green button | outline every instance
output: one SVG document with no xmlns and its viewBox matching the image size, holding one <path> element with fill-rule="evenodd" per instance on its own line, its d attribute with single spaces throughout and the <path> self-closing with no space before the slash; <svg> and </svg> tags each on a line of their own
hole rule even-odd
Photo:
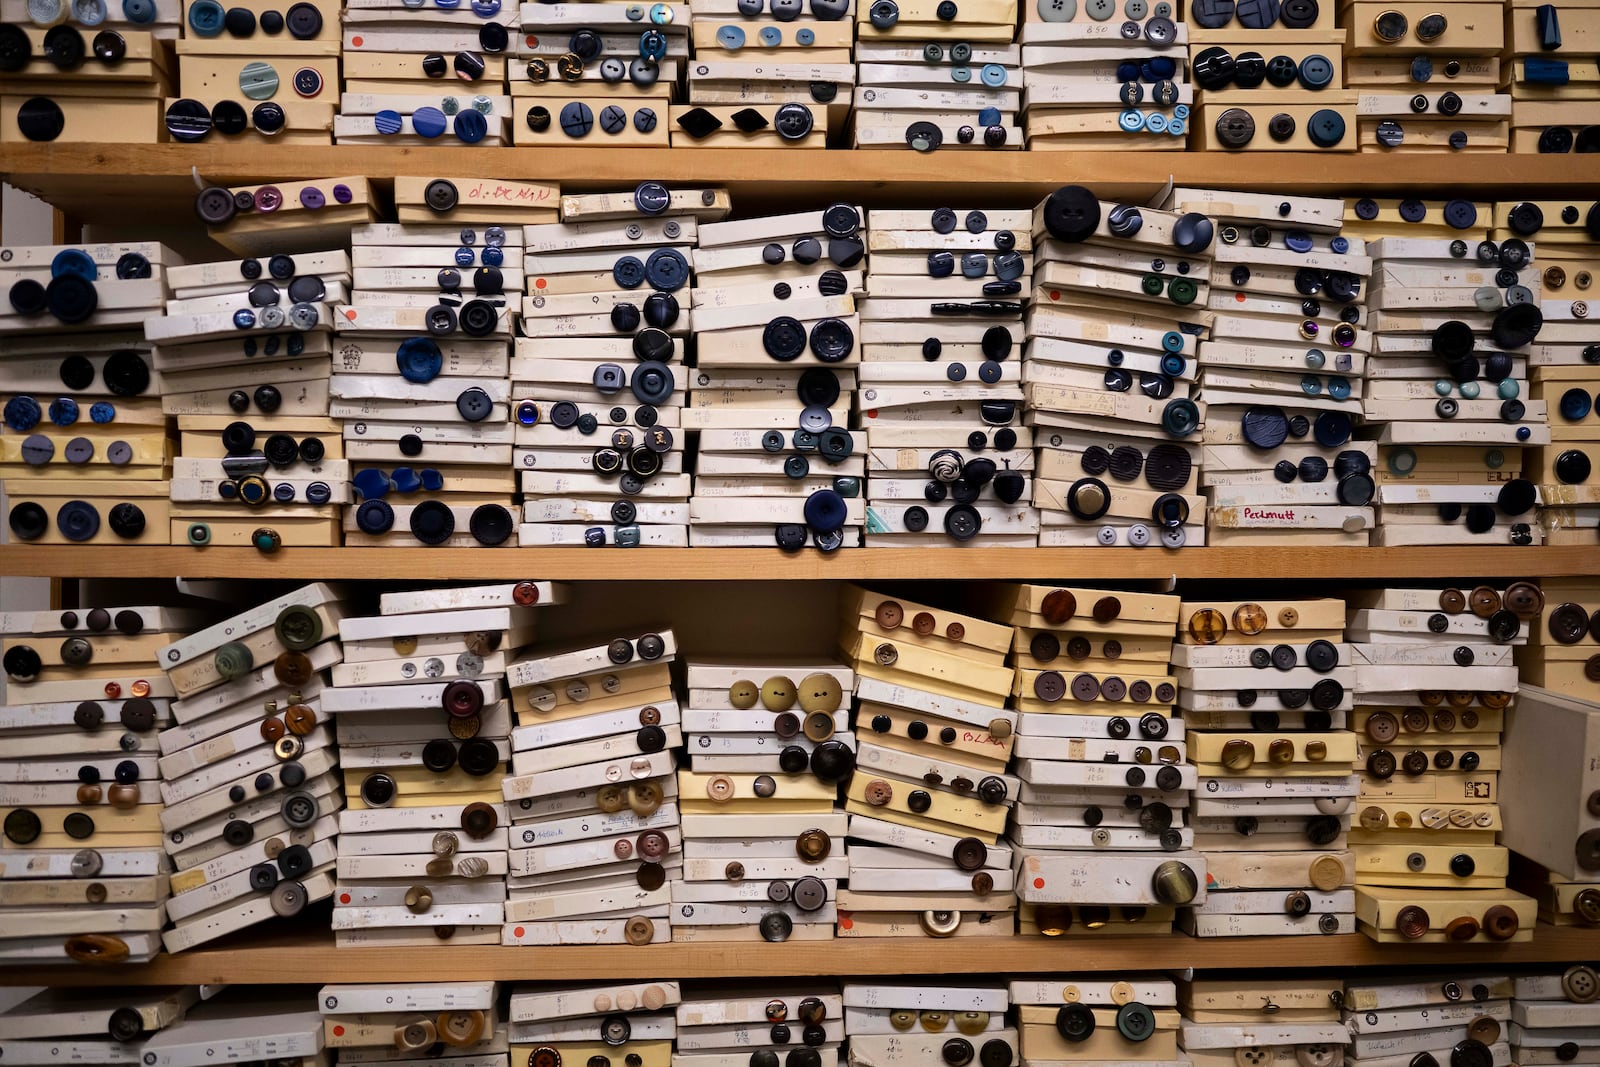
<svg viewBox="0 0 1600 1067">
<path fill-rule="evenodd" d="M 254 61 L 245 65 L 240 71 L 239 80 L 240 91 L 249 99 L 259 101 L 271 99 L 277 92 L 279 87 L 279 75 L 269 63 Z"/>
</svg>

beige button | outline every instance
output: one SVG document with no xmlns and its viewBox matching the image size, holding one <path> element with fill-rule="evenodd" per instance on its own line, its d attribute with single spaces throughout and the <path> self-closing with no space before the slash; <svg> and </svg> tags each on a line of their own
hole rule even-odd
<svg viewBox="0 0 1600 1067">
<path fill-rule="evenodd" d="M 948 1027 L 950 1020 L 949 1014 L 941 1011 L 928 1010 L 920 1013 L 919 1021 L 924 1031 L 932 1033 L 941 1032 Z"/>
<path fill-rule="evenodd" d="M 439 856 L 447 856 L 454 855 L 459 849 L 459 839 L 455 833 L 447 831 L 435 833 L 432 839 L 431 844 L 433 854 Z"/>
<path fill-rule="evenodd" d="M 662 788 L 654 781 L 642 781 L 633 783 L 629 786 L 626 804 L 636 815 L 645 816 L 651 815 L 658 810 L 663 800 Z"/>
<path fill-rule="evenodd" d="M 830 674 L 819 672 L 805 676 L 801 681 L 798 688 L 800 706 L 806 713 L 826 713 L 830 715 L 841 707 L 843 702 L 843 691 L 838 679 Z"/>
<path fill-rule="evenodd" d="M 1075 985 L 1067 985 L 1062 988 L 1060 995 L 1063 1002 L 1069 1004 L 1079 1002 L 1082 996 L 1080 988 Z"/>
<path fill-rule="evenodd" d="M 460 859 L 456 866 L 456 871 L 461 877 L 470 878 L 478 878 L 487 875 L 489 870 L 488 860 L 478 856 L 468 856 Z"/>
<path fill-rule="evenodd" d="M 998 718 L 991 721 L 989 725 L 989 735 L 998 740 L 1003 740 L 1011 736 L 1013 728 L 1012 724 L 1009 720 Z"/>
<path fill-rule="evenodd" d="M 1258 603 L 1244 603 L 1235 608 L 1232 618 L 1234 628 L 1247 635 L 1253 636 L 1264 632 L 1268 625 L 1268 616 L 1266 610 Z"/>
<path fill-rule="evenodd" d="M 1131 984 L 1125 981 L 1117 981 L 1110 987 L 1110 996 L 1113 1003 L 1119 1006 L 1126 1004 L 1134 1000 L 1135 992 Z"/>
<path fill-rule="evenodd" d="M 411 636 L 394 637 L 392 643 L 393 649 L 399 656 L 406 657 L 411 656 L 416 650 L 418 646 L 418 638 Z"/>
<path fill-rule="evenodd" d="M 1309 877 L 1312 884 L 1320 891 L 1330 892 L 1342 885 L 1345 879 L 1345 870 L 1342 861 L 1335 856 L 1325 855 L 1312 861 L 1309 867 Z"/>
<path fill-rule="evenodd" d="M 985 1031 L 990 1019 L 990 1013 L 978 1011 L 963 1011 L 955 1013 L 954 1022 L 958 1032 L 968 1036 L 973 1036 Z"/>
<path fill-rule="evenodd" d="M 1234 1057 L 1237 1067 L 1261 1067 L 1272 1062 L 1276 1053 L 1272 1047 L 1262 1046 L 1252 1046 L 1234 1049 Z"/>
<path fill-rule="evenodd" d="M 606 785 L 599 790 L 596 795 L 596 802 L 601 811 L 609 814 L 618 812 L 627 806 L 627 796 L 623 787 L 616 785 Z"/>
<path fill-rule="evenodd" d="M 486 1024 L 485 1012 L 478 1010 L 464 1010 L 441 1013 L 435 1022 L 439 1038 L 447 1044 L 457 1047 L 470 1047 L 482 1040 Z"/>
<path fill-rule="evenodd" d="M 1344 1046 L 1332 1044 L 1315 1043 L 1298 1045 L 1294 1048 L 1298 1067 L 1341 1067 L 1345 1062 Z"/>
<path fill-rule="evenodd" d="M 763 707 L 775 713 L 788 711 L 794 706 L 797 700 L 796 684 L 790 679 L 782 676 L 774 676 L 766 679 L 761 688 L 760 696 Z"/>
<path fill-rule="evenodd" d="M 617 1001 L 617 1007 L 620 1011 L 627 1012 L 635 1010 L 637 1006 L 637 1000 L 634 994 L 631 990 L 623 990 L 618 992 Z"/>
<path fill-rule="evenodd" d="M 407 889 L 404 899 L 406 907 L 414 914 L 422 914 L 430 910 L 433 902 L 433 895 L 430 889 L 421 885 L 413 885 Z"/>
<path fill-rule="evenodd" d="M 726 775 L 715 775 L 706 781 L 705 790 L 708 799 L 716 803 L 726 803 L 734 798 L 736 791 L 736 786 L 732 778 Z"/>
<path fill-rule="evenodd" d="M 928 910 L 921 914 L 920 925 L 927 934 L 934 937 L 948 937 L 954 935 L 961 923 L 961 912 L 957 910 L 946 911 L 940 910 Z"/>
<path fill-rule="evenodd" d="M 1589 1003 L 1600 997 L 1600 977 L 1593 968 L 1581 964 L 1570 967 L 1562 974 L 1561 987 L 1568 1000 L 1577 1003 Z"/>
<path fill-rule="evenodd" d="M 418 1051 L 434 1043 L 438 1039 L 435 1024 L 431 1019 L 422 1019 L 397 1026 L 394 1031 L 393 1042 L 396 1048 L 403 1051 Z"/>
<path fill-rule="evenodd" d="M 613 1001 L 609 994 L 602 992 L 595 994 L 593 1002 L 593 1006 L 596 1013 L 606 1013 L 611 1011 Z"/>
<path fill-rule="evenodd" d="M 747 710 L 755 705 L 760 697 L 760 689 L 753 681 L 747 680 L 735 681 L 729 688 L 728 695 L 731 705 L 738 710 Z"/>
<path fill-rule="evenodd" d="M 889 1020 L 893 1029 L 902 1032 L 909 1031 L 916 1023 L 919 1015 L 914 1011 L 901 1009 L 891 1012 Z"/>
<path fill-rule="evenodd" d="M 648 944 L 653 940 L 655 929 L 653 922 L 648 917 L 638 916 L 628 920 L 624 929 L 625 938 L 629 944 L 637 946 Z"/>
<path fill-rule="evenodd" d="M 659 1011 L 665 1006 L 666 1000 L 665 990 L 660 985 L 650 984 L 643 989 L 641 995 L 641 1001 L 646 1010 L 653 1011 Z"/>
<path fill-rule="evenodd" d="M 1501 1034 L 1501 1024 L 1495 1019 L 1488 1016 L 1479 1016 L 1471 1021 L 1468 1026 L 1468 1036 L 1490 1046 L 1495 1043 Z"/>
<path fill-rule="evenodd" d="M 1388 817 L 1386 812 L 1381 808 L 1374 805 L 1363 809 L 1359 817 L 1359 821 L 1362 828 L 1371 831 L 1382 830 L 1388 823 Z"/>
</svg>

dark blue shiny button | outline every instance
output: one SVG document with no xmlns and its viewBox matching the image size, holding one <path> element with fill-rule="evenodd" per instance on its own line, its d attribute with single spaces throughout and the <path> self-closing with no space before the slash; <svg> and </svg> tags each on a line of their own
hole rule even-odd
<svg viewBox="0 0 1600 1067">
<path fill-rule="evenodd" d="M 1254 407 L 1246 410 L 1241 419 L 1241 428 L 1246 441 L 1253 447 L 1264 450 L 1274 449 L 1283 443 L 1288 435 L 1288 419 L 1280 407 Z"/>
<path fill-rule="evenodd" d="M 283 503 L 288 503 L 293 501 L 295 496 L 295 490 L 293 484 L 285 482 L 275 484 L 272 491 L 273 498 L 276 502 Z"/>
<path fill-rule="evenodd" d="M 331 486 L 327 482 L 317 481 L 306 485 L 305 496 L 308 503 L 319 506 L 327 503 L 331 500 L 332 492 Z"/>
<path fill-rule="evenodd" d="M 453 121 L 453 131 L 459 140 L 467 144 L 475 144 L 480 142 L 487 136 L 488 126 L 486 117 L 474 108 L 457 112 Z"/>
<path fill-rule="evenodd" d="M 115 406 L 109 402 L 95 402 L 90 409 L 90 419 L 93 424 L 106 424 L 112 422 L 115 417 Z"/>
<path fill-rule="evenodd" d="M 634 289 L 643 283 L 645 276 L 645 264 L 636 257 L 630 255 L 621 257 L 615 262 L 612 273 L 613 279 L 620 287 L 627 289 Z"/>
<path fill-rule="evenodd" d="M 98 279 L 98 270 L 93 259 L 86 253 L 78 249 L 69 248 L 57 253 L 51 264 L 51 278 L 67 275 L 78 277 L 91 283 Z"/>
<path fill-rule="evenodd" d="M 394 490 L 398 493 L 403 494 L 415 493 L 422 485 L 422 479 L 416 470 L 410 467 L 397 467 L 392 473 L 391 478 Z"/>
<path fill-rule="evenodd" d="M 847 506 L 843 497 L 829 488 L 813 492 L 804 505 L 803 512 L 807 525 L 816 533 L 829 533 L 841 529 L 848 516 Z"/>
<path fill-rule="evenodd" d="M 1582 388 L 1572 388 L 1562 394 L 1559 404 L 1560 415 L 1563 419 L 1569 421 L 1579 421 L 1587 417 L 1591 410 L 1592 405 L 1590 395 Z"/>
<path fill-rule="evenodd" d="M 6 427 L 14 431 L 25 432 L 34 428 L 39 422 L 42 416 L 41 408 L 32 396 L 15 396 L 6 402 L 3 415 Z"/>
<path fill-rule="evenodd" d="M 464 247 L 459 247 L 454 253 L 454 262 L 460 267 L 472 266 L 476 259 L 476 255 L 472 248 Z"/>
<path fill-rule="evenodd" d="M 1295 230 L 1287 232 L 1284 236 L 1285 246 L 1291 251 L 1302 254 L 1311 252 L 1314 247 L 1314 241 L 1308 232 Z"/>
<path fill-rule="evenodd" d="M 423 490 L 430 492 L 437 492 L 444 488 L 445 480 L 441 472 L 433 468 L 425 468 L 419 471 Z"/>
<path fill-rule="evenodd" d="M 57 530 L 68 540 L 74 542 L 84 542 L 93 538 L 100 530 L 100 515 L 92 505 L 82 500 L 72 500 L 63 504 L 57 513 L 56 520 Z"/>
<path fill-rule="evenodd" d="M 378 500 L 385 496 L 392 487 L 389 477 L 382 471 L 374 468 L 359 470 L 352 479 L 352 485 L 359 497 L 368 500 Z"/>
<path fill-rule="evenodd" d="M 927 274 L 933 278 L 942 278 L 951 276 L 954 272 L 955 266 L 955 259 L 953 253 L 941 250 L 928 253 L 927 258 Z"/>
<path fill-rule="evenodd" d="M 1166 353 L 1161 357 L 1160 364 L 1161 373 L 1170 377 L 1176 377 L 1182 374 L 1186 368 L 1186 358 L 1180 354 L 1174 353 Z"/>
<path fill-rule="evenodd" d="M 1330 241 L 1330 250 L 1334 253 L 1340 255 L 1346 254 L 1349 250 L 1349 243 L 1348 239 L 1342 236 L 1335 236 Z"/>
<path fill-rule="evenodd" d="M 675 291 L 687 283 L 689 275 L 689 265 L 685 257 L 675 248 L 661 248 L 651 253 L 644 265 L 645 277 L 655 289 L 666 291 Z"/>
<path fill-rule="evenodd" d="M 1124 60 L 1119 63 L 1116 70 L 1116 76 L 1119 83 L 1130 83 L 1140 79 L 1141 68 L 1139 63 L 1129 60 Z"/>
<path fill-rule="evenodd" d="M 441 348 L 429 337 L 415 336 L 402 341 L 398 347 L 396 357 L 398 370 L 408 382 L 421 384 L 433 381 L 442 371 L 443 360 Z"/>
<path fill-rule="evenodd" d="M 1313 435 L 1320 446 L 1328 448 L 1340 447 L 1350 440 L 1352 429 L 1352 420 L 1348 415 L 1342 412 L 1325 411 L 1318 414 L 1313 423 Z"/>
<path fill-rule="evenodd" d="M 241 329 L 247 329 L 251 328 L 255 325 L 256 319 L 254 312 L 248 309 L 240 309 L 234 313 L 232 320 L 235 327 Z"/>
<path fill-rule="evenodd" d="M 535 425 L 539 421 L 540 410 L 536 402 L 524 400 L 518 403 L 516 409 L 516 418 L 519 424 L 529 426 Z"/>
<path fill-rule="evenodd" d="M 412 129 L 417 135 L 427 139 L 433 139 L 442 135 L 448 127 L 448 120 L 440 109 L 432 107 L 423 107 L 412 114 Z"/>
<path fill-rule="evenodd" d="M 356 524 L 362 532 L 372 535 L 385 533 L 392 528 L 395 516 L 392 507 L 380 499 L 367 499 L 359 506 L 356 513 Z"/>
<path fill-rule="evenodd" d="M 49 409 L 49 417 L 56 426 L 69 426 L 76 422 L 80 416 L 79 406 L 76 401 L 69 397 L 59 397 L 51 403 Z"/>
<path fill-rule="evenodd" d="M 1311 90 L 1320 90 L 1331 84 L 1334 76 L 1334 66 L 1328 58 L 1319 54 L 1314 54 L 1303 59 L 1300 63 L 1298 71 L 1298 79 L 1304 87 Z"/>
</svg>

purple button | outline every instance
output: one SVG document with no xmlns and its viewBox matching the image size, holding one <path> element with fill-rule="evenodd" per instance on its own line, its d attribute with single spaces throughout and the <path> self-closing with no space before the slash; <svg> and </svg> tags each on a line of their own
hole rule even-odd
<svg viewBox="0 0 1600 1067">
<path fill-rule="evenodd" d="M 316 210 L 325 206 L 326 200 L 325 196 L 319 188 L 309 187 L 302 190 L 299 194 L 299 199 L 302 206 L 310 210 Z"/>
<path fill-rule="evenodd" d="M 353 191 L 346 185 L 341 183 L 334 186 L 332 191 L 335 201 L 340 204 L 349 204 L 353 199 Z"/>
</svg>

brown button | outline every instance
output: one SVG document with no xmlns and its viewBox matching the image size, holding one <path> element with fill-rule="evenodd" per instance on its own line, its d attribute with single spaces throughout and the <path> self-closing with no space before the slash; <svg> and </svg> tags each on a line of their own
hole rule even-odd
<svg viewBox="0 0 1600 1067">
<path fill-rule="evenodd" d="M 1462 728 L 1470 731 L 1476 729 L 1481 721 L 1479 713 L 1475 710 L 1471 709 L 1465 709 L 1460 713 L 1459 722 Z"/>
<path fill-rule="evenodd" d="M 633 842 L 625 838 L 618 838 L 613 845 L 613 853 L 616 858 L 620 860 L 626 860 L 631 858 L 634 848 Z"/>
<path fill-rule="evenodd" d="M 646 726 L 660 725 L 661 717 L 660 710 L 654 706 L 645 706 L 640 709 L 638 718 L 641 725 Z"/>
<path fill-rule="evenodd" d="M 989 723 L 988 731 L 991 737 L 999 740 L 1003 740 L 1011 736 L 1013 728 L 1012 724 L 1008 719 L 996 718 Z"/>
<path fill-rule="evenodd" d="M 539 600 L 539 591 L 536 583 L 531 581 L 522 581 L 515 584 L 512 591 L 512 596 L 515 603 L 522 606 L 529 606 L 537 604 Z"/>
<path fill-rule="evenodd" d="M 297 759 L 302 753 L 304 749 L 304 743 L 299 737 L 292 735 L 284 735 L 277 739 L 273 747 L 275 757 L 281 761 L 287 761 Z"/>
<path fill-rule="evenodd" d="M 902 623 L 904 616 L 904 610 L 898 602 L 891 600 L 884 600 L 879 603 L 874 614 L 875 620 L 882 629 L 892 630 L 898 628 Z"/>
<path fill-rule="evenodd" d="M 1305 758 L 1311 762 L 1321 762 L 1326 759 L 1328 752 L 1326 742 L 1315 740 L 1306 743 L 1304 751 Z"/>
<path fill-rule="evenodd" d="M 872 806 L 880 807 L 889 803 L 893 796 L 893 788 L 888 781 L 881 779 L 874 779 L 866 783 L 864 790 L 864 796 L 867 803 Z"/>
<path fill-rule="evenodd" d="M 1508 940 L 1516 934 L 1520 927 L 1520 921 L 1514 909 L 1506 905 L 1494 905 L 1486 911 L 1483 918 L 1483 932 L 1492 939 L 1499 941 Z M 1479 1038 L 1487 1043 L 1492 1043 L 1492 1039 Z"/>
<path fill-rule="evenodd" d="M 830 714 L 837 711 L 843 704 L 843 690 L 838 680 L 833 674 L 818 672 L 803 677 L 798 687 L 798 698 L 802 710 L 809 713 L 822 712 Z"/>
<path fill-rule="evenodd" d="M 966 871 L 976 871 L 984 866 L 988 857 L 987 846 L 976 837 L 964 837 L 957 842 L 951 856 L 959 869 Z"/>
<path fill-rule="evenodd" d="M 1214 644 L 1226 634 L 1228 626 L 1226 617 L 1219 610 L 1205 607 L 1191 614 L 1187 626 L 1190 636 L 1200 644 Z"/>
<path fill-rule="evenodd" d="M 874 651 L 874 659 L 878 665 L 887 667 L 895 664 L 898 659 L 898 651 L 893 644 L 885 642 L 877 645 Z"/>
<path fill-rule="evenodd" d="M 1079 673 L 1073 677 L 1070 686 L 1070 690 L 1074 699 L 1079 701 L 1088 702 L 1096 700 L 1101 695 L 1101 685 L 1099 681 L 1094 675 L 1086 673 Z"/>
<path fill-rule="evenodd" d="M 1165 904 L 1176 906 L 1189 903 L 1198 891 L 1198 879 L 1193 869 L 1186 864 L 1176 860 L 1168 860 L 1159 864 L 1152 876 L 1152 889 L 1157 899 Z"/>
<path fill-rule="evenodd" d="M 1492 588 L 1488 586 L 1477 586 L 1470 592 L 1468 600 L 1469 606 L 1473 614 L 1480 618 L 1487 618 L 1501 608 L 1501 599 L 1498 593 Z"/>
<path fill-rule="evenodd" d="M 936 626 L 935 618 L 930 612 L 919 612 L 912 618 L 912 630 L 919 635 L 924 636 L 931 635 Z"/>
<path fill-rule="evenodd" d="M 984 871 L 979 871 L 972 876 L 971 885 L 973 892 L 981 896 L 988 895 L 994 888 L 993 876 Z"/>
<path fill-rule="evenodd" d="M 1293 763 L 1295 751 L 1293 742 L 1287 739 L 1279 738 L 1270 742 L 1268 748 L 1268 758 L 1270 762 L 1280 765 Z"/>
<path fill-rule="evenodd" d="M 120 938 L 109 935 L 88 934 L 69 937 L 65 942 L 63 948 L 68 957 L 78 962 L 97 963 L 115 963 L 126 959 L 130 953 L 128 945 Z"/>
<path fill-rule="evenodd" d="M 98 785 L 88 784 L 80 784 L 76 792 L 77 802 L 82 805 L 91 805 L 100 803 L 103 796 L 102 788 Z"/>
<path fill-rule="evenodd" d="M 1041 603 L 1040 613 L 1050 625 L 1062 625 L 1075 615 L 1077 605 L 1075 595 L 1068 589 L 1054 589 L 1044 597 Z"/>
<path fill-rule="evenodd" d="M 647 830 L 640 834 L 636 842 L 638 854 L 644 859 L 651 862 L 658 862 L 667 856 L 671 850 L 670 838 L 663 832 L 659 830 Z"/>
<path fill-rule="evenodd" d="M 1543 609 L 1545 602 L 1543 591 L 1536 585 L 1530 582 L 1518 581 L 1509 585 L 1505 591 L 1503 602 L 1504 606 L 1520 617 L 1526 619 L 1538 614 Z"/>
<path fill-rule="evenodd" d="M 773 717 L 773 728 L 776 735 L 783 740 L 790 740 L 800 733 L 802 724 L 800 718 L 789 711 Z"/>
<path fill-rule="evenodd" d="M 404 657 L 412 655 L 418 647 L 418 639 L 412 635 L 392 638 L 392 647 L 397 654 Z"/>
<path fill-rule="evenodd" d="M 448 727 L 451 735 L 459 740 L 467 740 L 477 736 L 481 729 L 482 723 L 480 715 L 475 714 L 458 718 L 453 717 L 448 720 Z"/>
<path fill-rule="evenodd" d="M 1407 733 L 1415 734 L 1426 732 L 1430 721 L 1428 713 L 1418 708 L 1413 708 L 1402 712 L 1401 722 Z"/>
<path fill-rule="evenodd" d="M 1089 639 L 1080 635 L 1071 637 L 1066 646 L 1069 657 L 1075 660 L 1080 660 L 1090 657 L 1092 650 L 1092 645 Z"/>
<path fill-rule="evenodd" d="M 1583 922 L 1590 925 L 1600 925 L 1600 889 L 1591 887 L 1581 890 L 1575 897 L 1573 903 L 1574 914 Z"/>
<path fill-rule="evenodd" d="M 129 730 L 142 733 L 153 728 L 155 721 L 155 706 L 148 698 L 148 688 L 144 694 L 135 693 L 134 697 L 125 702 L 119 714 L 120 721 Z M 133 688 L 138 689 L 138 682 Z"/>
<path fill-rule="evenodd" d="M 1278 614 L 1278 621 L 1281 626 L 1288 628 L 1292 628 L 1298 625 L 1299 619 L 1299 612 L 1293 607 L 1283 607 Z"/>
<path fill-rule="evenodd" d="M 85 898 L 88 903 L 95 904 L 103 903 L 108 898 L 108 889 L 103 883 L 95 882 L 88 885 L 85 890 Z"/>
<path fill-rule="evenodd" d="M 1408 905 L 1401 908 L 1396 916 L 1396 930 L 1403 937 L 1409 940 L 1418 939 L 1428 932 L 1430 924 L 1428 913 L 1421 907 L 1416 905 Z"/>
<path fill-rule="evenodd" d="M 1448 708 L 1440 708 L 1433 713 L 1432 722 L 1434 729 L 1441 732 L 1453 732 L 1456 727 L 1456 713 Z"/>
<path fill-rule="evenodd" d="M 1475 701 L 1475 696 L 1472 692 L 1456 691 L 1452 691 L 1447 694 L 1447 702 L 1453 707 L 1462 708 L 1470 706 Z"/>
<path fill-rule="evenodd" d="M 642 863 L 636 872 L 636 882 L 640 887 L 648 892 L 652 892 L 665 884 L 666 878 L 664 867 L 656 863 Z"/>
<path fill-rule="evenodd" d="M 117 784 L 111 786 L 108 792 L 108 799 L 112 807 L 123 810 L 129 809 L 138 805 L 140 800 L 139 787 L 135 784 Z"/>
<path fill-rule="evenodd" d="M 1309 877 L 1314 887 L 1323 892 L 1330 892 L 1338 888 L 1345 882 L 1345 865 L 1335 856 L 1325 855 L 1317 858 L 1309 865 Z"/>
<path fill-rule="evenodd" d="M 1418 691 L 1418 700 L 1425 707 L 1437 707 L 1444 701 L 1444 693 L 1441 691 Z M 1424 715 L 1424 730 L 1426 727 L 1427 717 Z"/>
<path fill-rule="evenodd" d="M 283 721 L 274 717 L 270 717 L 263 720 L 260 727 L 261 738 L 269 742 L 275 742 L 285 735 L 285 726 Z"/>
<path fill-rule="evenodd" d="M 726 803 L 732 800 L 736 793 L 736 785 L 732 778 L 726 775 L 718 774 L 708 779 L 704 788 L 708 799 L 715 803 Z"/>
<path fill-rule="evenodd" d="M 494 807 L 485 802 L 474 802 L 463 808 L 460 818 L 460 826 L 472 839 L 479 840 L 486 838 L 497 827 L 498 817 Z"/>
<path fill-rule="evenodd" d="M 724 874 L 725 879 L 732 882 L 739 882 L 743 880 L 746 874 L 743 864 L 737 861 L 731 861 L 725 865 Z"/>
<path fill-rule="evenodd" d="M 1246 635 L 1254 636 L 1264 632 L 1267 628 L 1269 619 L 1266 610 L 1258 603 L 1245 603 L 1236 607 L 1232 616 L 1233 627 Z"/>
<path fill-rule="evenodd" d="M 263 849 L 265 856 L 269 859 L 276 859 L 281 855 L 287 845 L 282 838 L 276 837 L 268 838 L 264 844 Z"/>
<path fill-rule="evenodd" d="M 467 651 L 478 657 L 486 657 L 498 648 L 501 638 L 500 632 L 473 631 L 464 635 L 464 645 Z"/>
<path fill-rule="evenodd" d="M 1469 941 L 1476 937 L 1479 931 L 1479 925 L 1476 919 L 1469 916 L 1460 916 L 1449 921 L 1446 925 L 1444 932 L 1448 940 L 1455 941 Z"/>
<path fill-rule="evenodd" d="M 1255 749 L 1252 743 L 1242 739 L 1231 739 L 1224 744 L 1221 755 L 1221 759 L 1224 766 L 1231 770 L 1243 770 L 1249 768 L 1254 762 Z"/>
<path fill-rule="evenodd" d="M 963 640 L 965 636 L 965 629 L 964 625 L 958 622 L 952 622 L 946 626 L 945 635 L 949 640 L 959 642 Z"/>
<path fill-rule="evenodd" d="M 1566 273 L 1560 266 L 1550 266 L 1545 269 L 1542 276 L 1543 282 L 1546 288 L 1558 291 L 1566 282 Z"/>
<path fill-rule="evenodd" d="M 1457 614 L 1466 609 L 1467 601 L 1466 594 L 1459 589 L 1451 587 L 1441 591 L 1438 602 L 1440 609 L 1448 614 Z"/>
<path fill-rule="evenodd" d="M 1092 614 L 1095 621 L 1103 624 L 1117 619 L 1120 615 L 1122 606 L 1119 598 L 1107 595 L 1098 599 L 1093 606 Z"/>
<path fill-rule="evenodd" d="M 814 742 L 824 742 L 833 736 L 835 729 L 833 714 L 818 712 L 808 714 L 804 721 L 804 732 L 807 738 Z"/>
<path fill-rule="evenodd" d="M 625 926 L 624 935 L 629 944 L 637 946 L 649 944 L 653 939 L 656 930 L 653 923 L 648 917 L 638 916 L 628 920 Z"/>
<path fill-rule="evenodd" d="M 729 685 L 728 696 L 731 705 L 737 710 L 747 710 L 755 705 L 760 697 L 760 688 L 751 680 L 740 680 Z"/>
<path fill-rule="evenodd" d="M 1503 709 L 1509 706 L 1513 694 L 1501 692 L 1482 692 L 1474 695 L 1480 704 L 1491 709 Z M 1463 711 L 1462 715 L 1464 720 L 1467 713 Z"/>
<path fill-rule="evenodd" d="M 1365 723 L 1365 731 L 1368 737 L 1379 744 L 1387 744 L 1391 742 L 1397 737 L 1399 729 L 1399 722 L 1392 713 L 1384 711 L 1370 713 Z"/>
<path fill-rule="evenodd" d="M 413 885 L 407 889 L 404 899 L 405 905 L 413 914 L 422 914 L 427 912 L 431 909 L 433 902 L 433 895 L 428 887 L 420 885 Z"/>
<path fill-rule="evenodd" d="M 1600 654 L 1596 654 L 1591 656 L 1585 661 L 1583 671 L 1586 680 L 1593 682 L 1600 682 Z"/>
<path fill-rule="evenodd" d="M 478 684 L 465 680 L 455 680 L 446 685 L 443 691 L 441 700 L 444 710 L 453 717 L 461 718 L 477 715 L 481 712 L 483 704 L 483 694 Z"/>
<path fill-rule="evenodd" d="M 278 681 L 287 686 L 301 686 L 308 682 L 314 673 L 311 661 L 303 652 L 285 651 L 277 656 L 274 661 L 274 674 Z"/>
<path fill-rule="evenodd" d="M 423 1049 L 437 1041 L 437 1034 L 434 1022 L 430 1019 L 421 1019 L 395 1026 L 392 1037 L 395 1048 L 404 1051 L 415 1051 Z"/>
<path fill-rule="evenodd" d="M 1546 619 L 1547 629 L 1554 640 L 1562 644 L 1578 644 L 1588 635 L 1588 612 L 1580 605 L 1570 601 L 1559 605 L 1550 611 Z"/>
<path fill-rule="evenodd" d="M 1383 829 L 1388 823 L 1387 813 L 1382 808 L 1375 806 L 1368 806 L 1362 810 L 1359 816 L 1359 823 L 1363 829 L 1374 831 Z"/>
<path fill-rule="evenodd" d="M 800 833 L 796 839 L 796 852 L 801 859 L 812 863 L 819 862 L 827 857 L 831 851 L 831 838 L 825 831 L 818 829 L 810 829 Z"/>
<path fill-rule="evenodd" d="M 596 803 L 601 811 L 609 814 L 618 812 L 628 805 L 626 792 L 623 786 L 616 785 L 608 785 L 601 788 L 596 795 Z"/>
<path fill-rule="evenodd" d="M 312 732 L 318 722 L 318 718 L 313 708 L 305 704 L 301 703 L 291 705 L 285 710 L 283 718 L 289 732 L 297 736 L 305 736 Z"/>
</svg>

